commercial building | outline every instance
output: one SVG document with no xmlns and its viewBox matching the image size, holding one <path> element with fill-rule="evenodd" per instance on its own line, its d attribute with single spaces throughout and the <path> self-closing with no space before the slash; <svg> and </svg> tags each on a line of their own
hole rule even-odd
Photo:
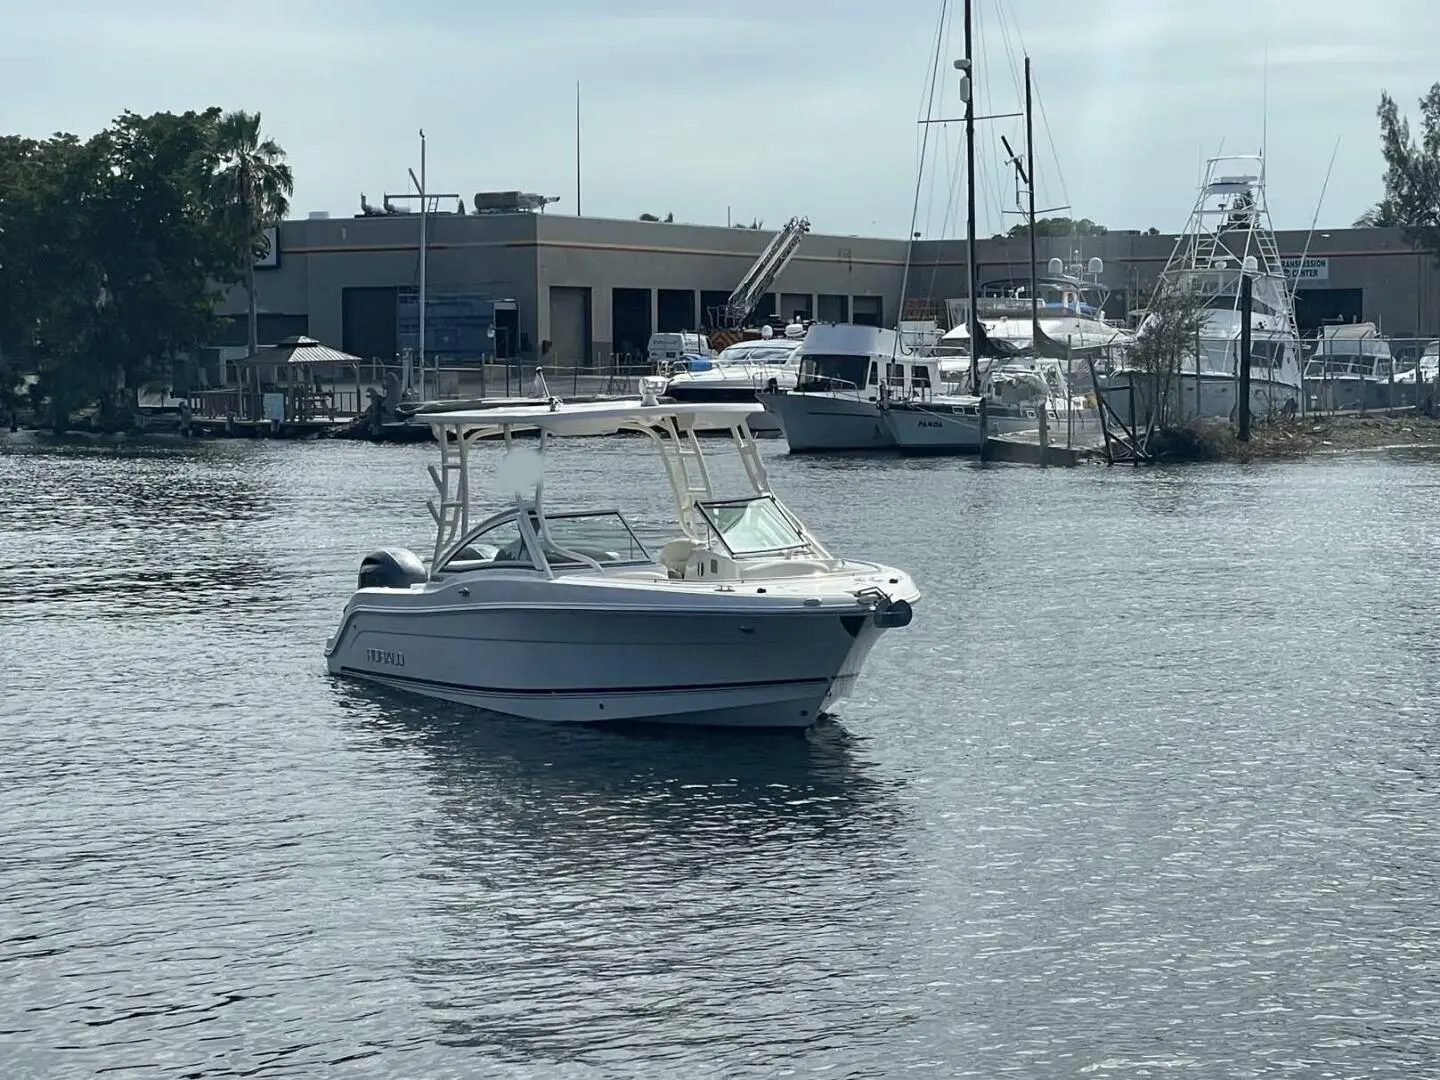
<svg viewBox="0 0 1440 1080">
<path fill-rule="evenodd" d="M 617 354 L 643 354 L 651 331 L 676 331 L 711 325 L 707 314 L 722 305 L 772 235 L 772 231 L 519 212 L 429 215 L 427 255 L 427 352 L 444 360 L 472 361 L 484 355 L 544 357 L 552 364 L 604 365 Z M 262 344 L 301 332 L 360 356 L 388 359 L 418 346 L 421 223 L 418 214 L 376 215 L 284 221 L 255 276 Z M 809 233 L 757 313 L 892 325 L 901 312 L 902 292 L 909 311 L 944 311 L 943 300 L 965 295 L 964 241 L 916 241 L 906 273 L 906 241 Z M 1280 253 L 1300 275 L 1297 308 L 1301 328 L 1312 329 L 1326 319 L 1371 319 L 1394 337 L 1440 337 L 1440 271 L 1427 253 L 1415 252 L 1396 229 L 1342 229 L 1278 234 Z M 1038 260 L 1101 257 L 1115 315 L 1142 304 L 1176 237 L 1114 231 L 1098 238 L 1038 241 Z M 1028 274 L 1028 243 L 1023 239 L 987 239 L 976 243 L 979 279 Z M 221 310 L 236 316 L 245 310 L 244 292 L 236 289 Z M 241 318 L 232 325 L 223 344 L 244 345 L 245 329 Z"/>
</svg>

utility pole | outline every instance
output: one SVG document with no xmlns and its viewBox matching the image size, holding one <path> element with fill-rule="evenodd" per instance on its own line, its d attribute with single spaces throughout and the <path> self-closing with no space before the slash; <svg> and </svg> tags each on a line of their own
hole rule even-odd
<svg viewBox="0 0 1440 1080">
<path fill-rule="evenodd" d="M 1240 287 L 1239 312 L 1241 324 L 1239 344 L 1240 354 L 1238 366 L 1238 393 L 1237 412 L 1239 441 L 1246 442 L 1250 441 L 1251 418 L 1250 400 L 1252 335 L 1251 322 L 1253 307 L 1253 278 L 1249 271 L 1242 268 Z M 1197 381 L 1199 376 L 1197 365 Z"/>
<path fill-rule="evenodd" d="M 575 109 L 575 165 L 576 203 L 576 217 L 581 216 L 581 126 L 580 83 L 577 79 L 576 86 Z"/>
<path fill-rule="evenodd" d="M 427 187 L 426 134 L 420 128 L 420 172 L 418 177 L 413 169 L 407 170 L 415 191 L 402 194 L 384 194 L 384 205 L 387 213 L 405 212 L 395 210 L 393 204 L 399 201 L 420 200 L 419 264 L 418 269 L 418 312 L 419 330 L 418 353 L 420 368 L 420 392 L 423 399 L 426 361 L 426 328 L 428 297 L 428 222 L 432 200 L 437 204 L 440 199 L 461 199 L 458 193 L 431 194 Z M 408 371 L 403 381 L 408 386 Z"/>
</svg>

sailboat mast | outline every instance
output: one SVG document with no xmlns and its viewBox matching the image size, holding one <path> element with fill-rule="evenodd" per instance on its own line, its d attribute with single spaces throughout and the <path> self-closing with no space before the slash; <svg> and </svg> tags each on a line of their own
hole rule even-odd
<svg viewBox="0 0 1440 1080">
<path fill-rule="evenodd" d="M 964 59 L 957 65 L 963 72 L 962 85 L 965 104 L 965 128 L 967 227 L 967 330 L 970 347 L 970 390 L 973 395 L 979 395 L 980 384 L 978 358 L 978 321 L 976 309 L 976 264 L 975 118 L 974 105 L 972 0 L 964 0 L 963 28 L 964 38 Z"/>
<path fill-rule="evenodd" d="M 1027 55 L 1024 60 L 1026 142 L 1026 165 L 1028 196 L 1029 242 L 1032 350 L 1038 354 L 1039 338 L 1038 305 L 1038 283 L 1036 237 L 1036 216 L 1035 199 L 1037 178 L 1034 164 L 1033 121 L 1031 69 L 1031 58 Z"/>
</svg>

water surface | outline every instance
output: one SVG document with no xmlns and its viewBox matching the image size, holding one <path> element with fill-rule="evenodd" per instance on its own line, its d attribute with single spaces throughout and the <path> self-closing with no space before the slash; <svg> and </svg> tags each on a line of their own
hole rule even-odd
<svg viewBox="0 0 1440 1080">
<path fill-rule="evenodd" d="M 365 552 L 386 543 L 427 544 L 425 448 L 316 443 L 110 444 L 0 436 L 0 712 L 6 744 L 0 768 L 0 1057 L 6 1076 L 1100 1076 L 1414 1077 L 1440 1074 L 1440 745 L 1438 464 L 1421 454 L 1166 471 L 981 468 L 972 463 L 789 458 L 766 444 L 775 486 L 834 548 L 908 568 L 926 592 L 914 623 L 881 643 L 853 700 L 808 736 L 590 731 L 508 722 L 329 679 L 321 655 Z M 546 493 L 558 503 L 595 490 L 659 530 L 667 503 L 653 461 L 634 439 L 562 444 Z"/>
</svg>

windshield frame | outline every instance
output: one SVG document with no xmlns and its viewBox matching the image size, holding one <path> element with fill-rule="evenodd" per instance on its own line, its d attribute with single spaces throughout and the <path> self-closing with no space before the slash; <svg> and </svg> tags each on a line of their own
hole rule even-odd
<svg viewBox="0 0 1440 1080">
<path fill-rule="evenodd" d="M 537 571 L 550 574 L 582 568 L 601 570 L 654 565 L 656 560 L 619 508 L 595 508 L 541 513 L 532 505 L 524 505 L 492 515 L 467 532 L 463 539 L 434 571 L 438 574 L 459 573 L 497 569 Z M 638 556 L 613 560 L 598 560 L 566 548 L 549 535 L 549 523 L 582 518 L 611 518 L 618 522 Z M 526 551 L 526 561 L 465 558 L 463 553 L 484 535 L 512 523 L 516 525 Z M 452 569 L 453 562 L 463 564 Z M 560 558 L 550 558 L 551 551 Z"/>
<path fill-rule="evenodd" d="M 799 552 L 815 552 L 815 546 L 799 523 L 771 493 L 743 497 L 697 501 L 695 505 L 713 537 L 732 558 L 741 559 Z M 715 511 L 736 507 L 747 507 L 759 504 L 766 504 L 768 513 L 794 536 L 794 540 L 777 546 L 754 547 L 750 546 L 737 547 L 730 540 Z M 743 515 L 730 523 L 731 530 L 743 520 Z"/>
</svg>

